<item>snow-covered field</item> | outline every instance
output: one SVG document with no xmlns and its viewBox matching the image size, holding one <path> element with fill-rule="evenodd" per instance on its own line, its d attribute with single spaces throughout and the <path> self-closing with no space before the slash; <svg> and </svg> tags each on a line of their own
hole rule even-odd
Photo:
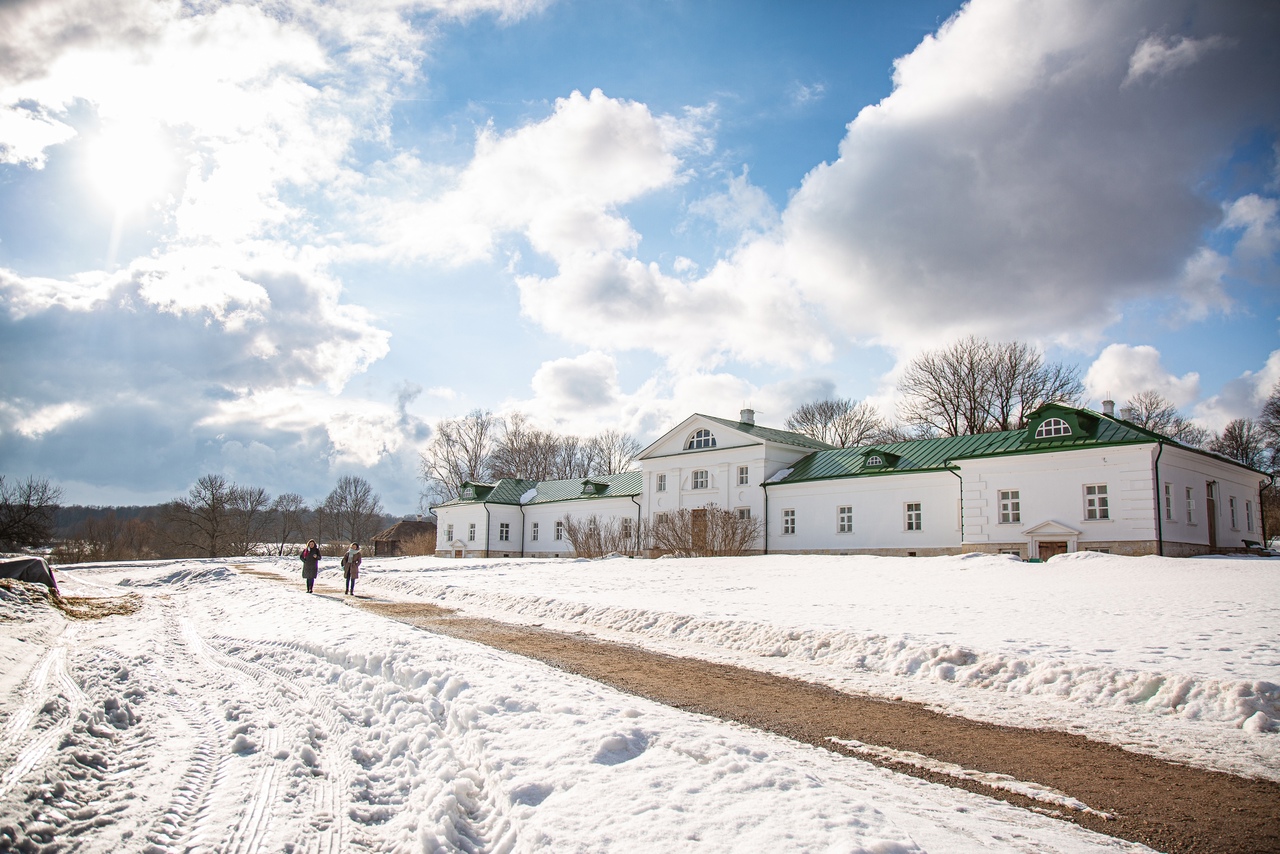
<svg viewBox="0 0 1280 854">
<path fill-rule="evenodd" d="M 93 565 L 59 572 L 66 595 L 138 596 L 136 613 L 73 622 L 25 591 L 0 595 L 0 849 L 20 839 L 84 851 L 759 851 L 1131 851 L 1134 846 L 983 797 L 909 778 L 839 755 L 649 702 L 505 653 L 416 630 L 353 607 L 340 595 L 306 595 L 294 560 Z M 583 631 L 682 655 L 733 662 L 857 690 L 916 699 L 974 717 L 1066 728 L 1199 764 L 1276 778 L 1280 711 L 1280 561 L 1211 559 L 1181 561 L 1077 555 L 1034 566 L 992 557 L 917 559 L 778 557 L 743 559 L 579 562 L 502 560 L 367 559 L 357 592 L 380 599 L 431 602 L 481 616 Z M 338 572 L 326 562 L 319 584 L 340 587 Z M 255 573 L 288 575 L 288 586 Z"/>
</svg>

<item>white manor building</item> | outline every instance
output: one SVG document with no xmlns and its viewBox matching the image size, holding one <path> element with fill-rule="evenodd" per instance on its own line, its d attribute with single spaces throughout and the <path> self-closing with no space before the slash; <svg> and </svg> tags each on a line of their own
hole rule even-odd
<svg viewBox="0 0 1280 854">
<path fill-rule="evenodd" d="M 1060 553 L 1091 550 L 1125 554 L 1182 556 L 1240 550 L 1265 542 L 1259 497 L 1270 476 L 1211 453 L 1191 448 L 1113 416 L 1109 401 L 1103 413 L 1052 403 L 1035 411 L 1024 430 L 837 449 L 798 433 L 757 426 L 751 409 L 734 421 L 695 413 L 639 453 L 640 470 L 596 478 L 541 482 L 507 479 L 492 484 L 466 483 L 459 497 L 438 506 L 438 556 L 473 557 L 574 556 L 563 527 L 564 518 L 616 520 L 626 533 L 666 512 L 715 506 L 766 521 L 757 552 L 922 556 L 982 551 L 1042 560 Z"/>
</svg>

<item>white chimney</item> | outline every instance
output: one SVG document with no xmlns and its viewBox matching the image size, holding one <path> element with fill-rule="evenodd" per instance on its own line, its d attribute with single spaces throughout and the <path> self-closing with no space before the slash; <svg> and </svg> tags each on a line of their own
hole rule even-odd
<svg viewBox="0 0 1280 854">
<path fill-rule="evenodd" d="M 1132 421 L 1134 413 L 1133 409 L 1129 407 L 1125 407 L 1120 410 L 1119 414 L 1121 419 L 1127 421 Z"/>
<path fill-rule="evenodd" d="M 753 409 L 745 408 L 740 411 L 740 423 L 751 425 L 755 425 L 755 421 L 754 417 L 755 413 Z"/>
<path fill-rule="evenodd" d="M 1110 400 L 1102 400 L 1103 413 L 1105 416 L 1114 417 L 1115 413 L 1114 408 L 1114 401 Z"/>
</svg>

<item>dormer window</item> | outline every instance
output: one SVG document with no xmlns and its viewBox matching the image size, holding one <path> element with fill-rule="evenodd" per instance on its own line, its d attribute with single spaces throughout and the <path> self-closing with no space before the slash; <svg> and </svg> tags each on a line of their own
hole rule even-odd
<svg viewBox="0 0 1280 854">
<path fill-rule="evenodd" d="M 698 429 L 690 438 L 686 446 L 686 450 L 703 449 L 716 447 L 716 440 L 713 434 L 707 429 Z"/>
<path fill-rule="evenodd" d="M 473 499 L 475 496 L 475 489 L 469 486 L 464 489 L 463 496 L 466 499 Z"/>
<path fill-rule="evenodd" d="M 883 466 L 884 462 L 882 457 L 878 455 L 872 455 L 868 457 L 867 456 L 866 465 L 870 467 L 876 467 Z"/>
<path fill-rule="evenodd" d="M 1035 434 L 1035 438 L 1040 439 L 1061 436 L 1069 436 L 1072 432 L 1070 425 L 1064 420 L 1060 418 L 1048 418 L 1037 427 Z"/>
</svg>

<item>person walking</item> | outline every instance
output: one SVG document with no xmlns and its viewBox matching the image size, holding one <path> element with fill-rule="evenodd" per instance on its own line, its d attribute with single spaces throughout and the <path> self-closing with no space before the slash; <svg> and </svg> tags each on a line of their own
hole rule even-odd
<svg viewBox="0 0 1280 854">
<path fill-rule="evenodd" d="M 299 555 L 303 565 L 302 576 L 306 582 L 306 589 L 308 593 L 312 593 L 315 580 L 318 574 L 321 553 L 315 540 L 313 539 L 308 541 L 307 545 Z"/>
<path fill-rule="evenodd" d="M 353 542 L 342 558 L 342 562 L 346 584 L 345 594 L 354 595 L 355 582 L 358 577 L 362 558 L 359 543 Z"/>
</svg>

